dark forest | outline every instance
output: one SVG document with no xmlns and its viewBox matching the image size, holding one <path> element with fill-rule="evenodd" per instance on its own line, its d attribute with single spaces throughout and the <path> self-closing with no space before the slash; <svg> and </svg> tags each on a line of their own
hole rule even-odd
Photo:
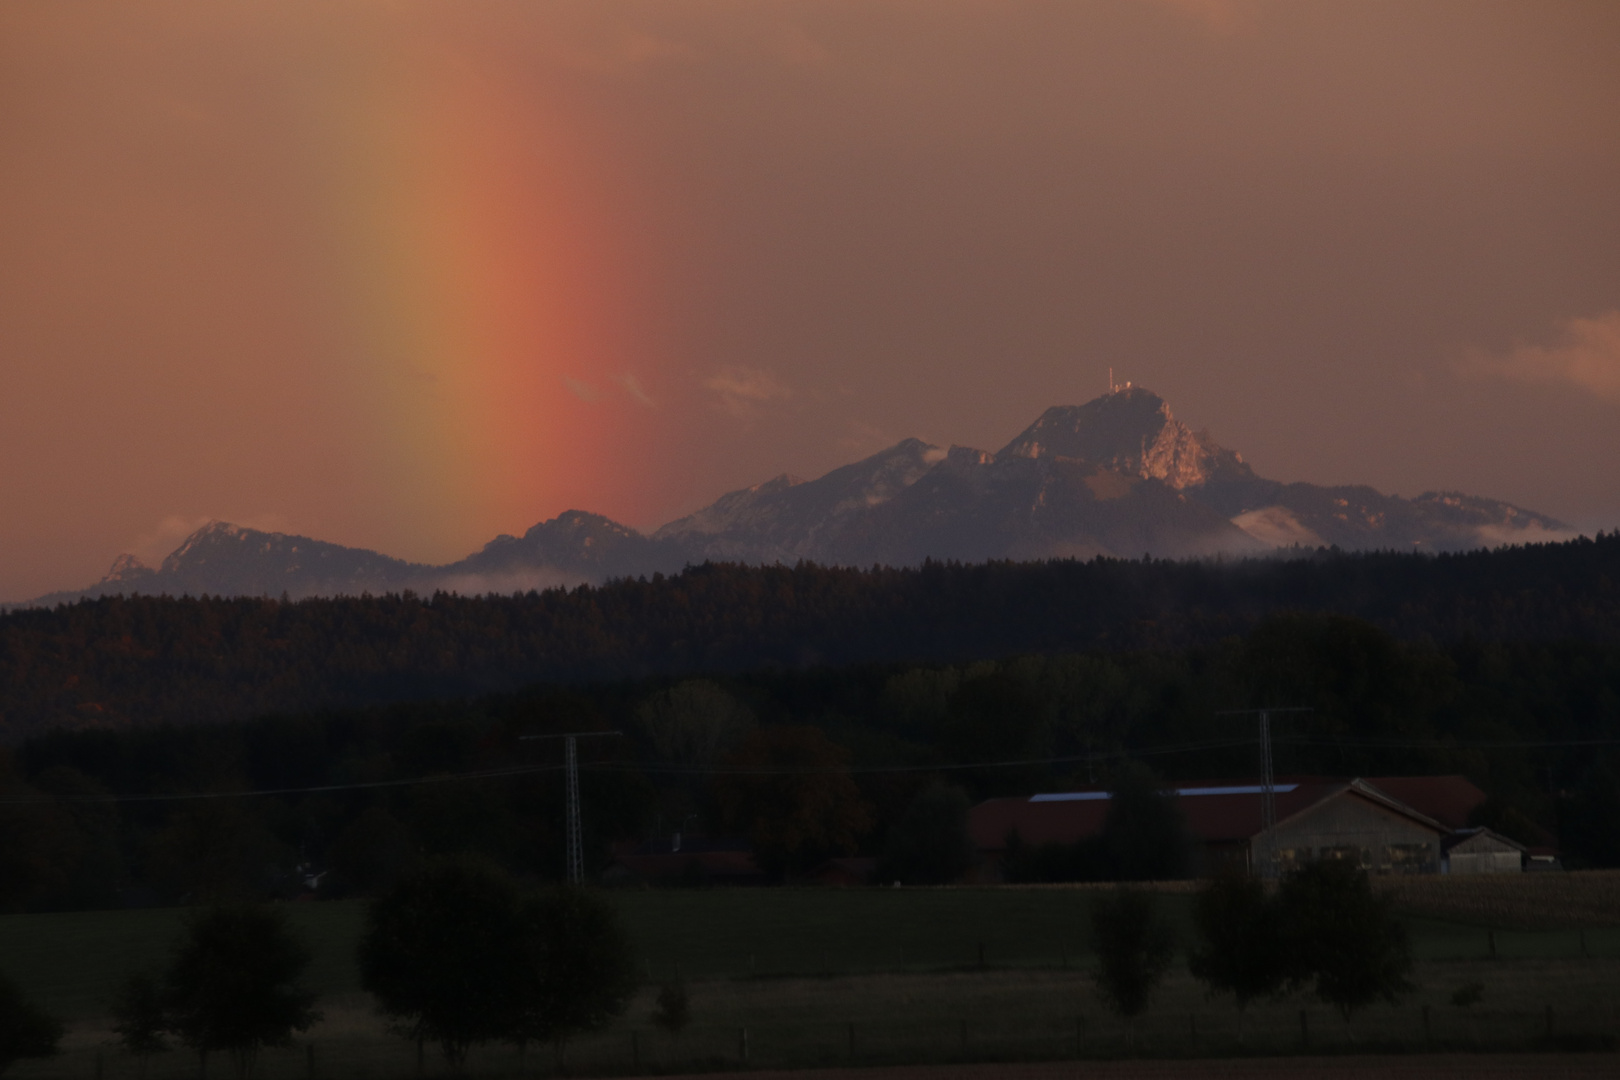
<svg viewBox="0 0 1620 1080">
<path fill-rule="evenodd" d="M 1534 845 L 1560 840 L 1574 866 L 1620 862 L 1611 754 L 1620 738 L 1620 610 L 1614 585 L 1620 536 L 1562 545 L 1451 557 L 1319 555 L 1269 563 L 1110 562 L 928 567 L 914 571 L 701 567 L 672 578 L 504 598 L 392 597 L 298 602 L 132 598 L 10 614 L 2 624 L 10 746 L 0 770 L 0 905 L 12 910 L 163 903 L 206 894 L 298 895 L 319 874 L 323 896 L 374 892 L 434 853 L 476 852 L 529 877 L 556 878 L 562 867 L 560 744 L 520 736 L 568 731 L 622 731 L 582 743 L 584 816 L 594 868 L 604 865 L 611 845 L 678 831 L 743 834 L 764 808 L 817 799 L 838 825 L 761 855 L 780 878 L 833 854 L 884 855 L 894 826 L 925 791 L 946 783 L 973 799 L 1099 782 L 1144 765 L 1166 779 L 1253 777 L 1257 753 L 1250 721 L 1221 711 L 1263 704 L 1310 706 L 1278 728 L 1279 771 L 1328 776 L 1464 773 L 1490 795 L 1477 821 Z"/>
</svg>

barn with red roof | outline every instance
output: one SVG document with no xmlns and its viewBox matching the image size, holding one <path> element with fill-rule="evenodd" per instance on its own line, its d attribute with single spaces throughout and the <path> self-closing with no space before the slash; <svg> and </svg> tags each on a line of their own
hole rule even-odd
<svg viewBox="0 0 1620 1080">
<path fill-rule="evenodd" d="M 1315 859 L 1349 859 L 1375 873 L 1419 874 L 1440 872 L 1445 840 L 1466 826 L 1469 813 L 1485 799 L 1485 794 L 1462 776 L 1333 779 L 1317 777 L 1280 778 L 1274 786 L 1276 825 L 1270 839 L 1282 870 Z M 989 799 L 970 810 L 969 833 L 994 878 L 1010 843 L 1031 846 L 1076 843 L 1101 834 L 1110 799 L 1107 789 L 1091 788 L 1067 792 Z M 1254 782 L 1209 781 L 1181 784 L 1165 793 L 1174 795 L 1197 845 L 1194 872 L 1204 876 L 1226 868 L 1258 869 L 1263 834 L 1263 788 Z"/>
</svg>

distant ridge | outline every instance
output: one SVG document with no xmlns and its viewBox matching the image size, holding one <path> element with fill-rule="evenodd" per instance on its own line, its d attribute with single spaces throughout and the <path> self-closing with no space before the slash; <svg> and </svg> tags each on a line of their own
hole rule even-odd
<svg viewBox="0 0 1620 1080">
<path fill-rule="evenodd" d="M 930 558 L 970 562 L 1099 556 L 1188 558 L 1263 554 L 1286 548 L 1443 552 L 1565 538 L 1569 528 L 1551 517 L 1495 500 L 1453 492 L 1428 492 L 1408 500 L 1366 487 L 1284 483 L 1259 477 L 1241 457 L 1176 419 L 1163 399 L 1145 388 L 1126 386 L 1081 405 L 1051 407 L 997 453 L 957 446 L 944 449 L 913 438 L 808 482 L 787 474 L 722 496 L 712 504 L 646 535 L 599 515 L 573 510 L 534 526 L 521 537 L 501 536 L 461 561 L 437 567 L 410 563 L 371 551 L 214 522 L 195 532 L 154 570 L 126 554 L 91 588 L 40 597 L 34 606 L 119 593 L 307 597 L 396 591 L 502 593 L 668 573 L 707 561 L 913 567 Z"/>
</svg>

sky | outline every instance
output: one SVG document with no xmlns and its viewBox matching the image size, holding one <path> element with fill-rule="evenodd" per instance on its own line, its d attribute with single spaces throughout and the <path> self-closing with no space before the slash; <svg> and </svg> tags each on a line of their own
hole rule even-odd
<svg viewBox="0 0 1620 1080">
<path fill-rule="evenodd" d="M 18 0 L 0 13 L 0 601 L 91 584 L 125 551 L 154 563 L 208 519 L 302 534 L 422 561 L 445 562 L 574 507 L 648 529 L 783 471 L 809 478 L 909 437 L 997 450 L 1051 405 L 1083 403 L 1128 378 L 1273 479 L 1365 484 L 1402 495 L 1446 489 L 1505 499 L 1591 531 L 1620 527 L 1620 4 L 1600 2 L 1189 0 L 579 0 L 134 0 L 79 4 Z"/>
</svg>

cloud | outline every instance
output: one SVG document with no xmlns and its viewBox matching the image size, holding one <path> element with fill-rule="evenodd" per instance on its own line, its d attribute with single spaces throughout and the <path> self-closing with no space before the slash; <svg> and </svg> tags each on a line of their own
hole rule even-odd
<svg viewBox="0 0 1620 1080">
<path fill-rule="evenodd" d="M 1572 318 L 1563 325 L 1561 341 L 1552 345 L 1521 345 L 1502 357 L 1476 353 L 1466 358 L 1460 366 L 1464 374 L 1481 374 L 1528 382 L 1546 382 L 1570 384 L 1620 404 L 1620 310 L 1612 310 L 1590 318 Z"/>
<path fill-rule="evenodd" d="M 714 374 L 705 381 L 705 387 L 718 396 L 720 407 L 738 418 L 749 419 L 757 415 L 763 406 L 773 401 L 786 401 L 794 396 L 793 390 L 766 370 L 731 367 Z"/>
<path fill-rule="evenodd" d="M 1484 546 L 1494 548 L 1502 546 L 1564 542 L 1575 539 L 1582 534 L 1577 530 L 1561 529 L 1550 529 L 1533 523 L 1523 526 L 1492 524 L 1478 526 L 1475 531 L 1479 541 Z"/>
<path fill-rule="evenodd" d="M 641 386 L 638 379 L 632 373 L 625 373 L 614 378 L 615 382 L 636 402 L 650 408 L 657 408 L 656 404 Z"/>
<path fill-rule="evenodd" d="M 598 390 L 588 384 L 574 378 L 564 376 L 563 382 L 567 389 L 582 401 L 593 402 L 599 398 Z"/>
</svg>

